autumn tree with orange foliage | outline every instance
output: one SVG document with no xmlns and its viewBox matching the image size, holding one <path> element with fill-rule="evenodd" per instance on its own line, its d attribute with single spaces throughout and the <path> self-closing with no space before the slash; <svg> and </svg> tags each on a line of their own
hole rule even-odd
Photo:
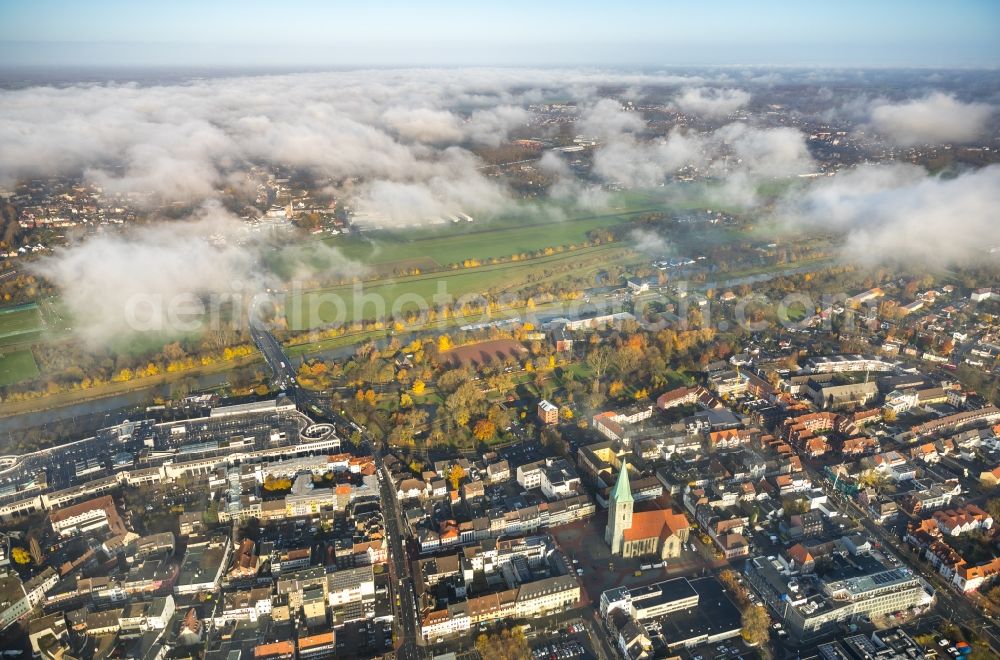
<svg viewBox="0 0 1000 660">
<path fill-rule="evenodd" d="M 479 419 L 474 426 L 473 434 L 476 439 L 484 442 L 493 439 L 496 435 L 496 427 L 493 421 L 486 419 Z"/>
<path fill-rule="evenodd" d="M 460 466 L 456 464 L 451 467 L 448 474 L 448 478 L 453 490 L 457 491 L 462 480 L 466 475 L 465 470 Z"/>
</svg>

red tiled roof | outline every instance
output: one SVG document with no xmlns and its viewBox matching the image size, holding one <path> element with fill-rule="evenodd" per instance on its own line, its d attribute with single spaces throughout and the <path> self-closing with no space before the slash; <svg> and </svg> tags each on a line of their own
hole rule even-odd
<svg viewBox="0 0 1000 660">
<path fill-rule="evenodd" d="M 64 520 L 93 510 L 102 509 L 109 513 L 116 509 L 113 498 L 109 495 L 106 495 L 50 512 L 50 519 L 53 523 L 60 522 Z"/>
<path fill-rule="evenodd" d="M 333 631 L 331 631 L 306 637 L 299 638 L 298 645 L 300 650 L 332 643 L 334 639 L 334 635 Z"/>
<path fill-rule="evenodd" d="M 291 641 L 280 641 L 271 643 L 259 645 L 255 647 L 254 654 L 257 658 L 288 654 L 294 653 L 294 646 Z"/>
<path fill-rule="evenodd" d="M 809 551 L 800 543 L 792 547 L 787 552 L 788 556 L 798 564 L 802 566 L 815 560 Z"/>
<path fill-rule="evenodd" d="M 623 537 L 625 541 L 634 541 L 653 537 L 664 538 L 689 527 L 688 519 L 682 514 L 678 514 L 668 510 L 633 512 L 632 526 L 624 531 Z"/>
</svg>

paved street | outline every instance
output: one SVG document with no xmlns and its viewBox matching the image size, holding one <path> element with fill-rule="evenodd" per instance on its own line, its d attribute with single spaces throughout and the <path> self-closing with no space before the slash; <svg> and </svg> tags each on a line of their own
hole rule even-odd
<svg viewBox="0 0 1000 660">
<path fill-rule="evenodd" d="M 396 621 L 399 644 L 397 651 L 397 657 L 407 660 L 416 660 L 421 656 L 417 647 L 418 633 L 418 623 L 416 619 L 416 611 L 415 592 L 409 571 L 409 567 L 402 541 L 404 537 L 398 508 L 390 480 L 386 476 L 381 451 L 375 448 L 375 459 L 380 479 L 380 486 L 387 534 L 389 538 L 390 566 L 393 587 L 398 597 L 398 606 L 396 606 Z"/>
<path fill-rule="evenodd" d="M 283 389 L 297 390 L 295 378 L 295 370 L 292 366 L 281 345 L 268 330 L 251 319 L 249 326 L 252 339 L 263 355 L 272 372 L 273 381 Z"/>
<path fill-rule="evenodd" d="M 404 660 L 419 660 L 421 654 L 418 645 L 419 641 L 415 591 L 403 543 L 404 538 L 403 527 L 391 481 L 387 479 L 381 450 L 375 446 L 368 435 L 362 431 L 362 437 L 372 448 L 380 481 L 381 498 L 389 546 L 391 584 L 396 596 L 392 599 L 395 615 L 397 645 L 396 656 Z M 329 409 L 328 398 L 298 387 L 295 378 L 295 369 L 279 343 L 266 329 L 251 322 L 250 326 L 254 342 L 262 352 L 271 370 L 275 382 L 290 391 L 299 406 L 315 406 L 343 427 L 351 426 L 351 422 Z"/>
</svg>

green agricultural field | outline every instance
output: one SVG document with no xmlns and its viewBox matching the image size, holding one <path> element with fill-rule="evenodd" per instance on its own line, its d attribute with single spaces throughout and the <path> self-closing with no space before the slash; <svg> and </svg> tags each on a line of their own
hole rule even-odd
<svg viewBox="0 0 1000 660">
<path fill-rule="evenodd" d="M 584 242 L 591 230 L 611 227 L 631 221 L 639 211 L 628 211 L 605 215 L 563 220 L 542 220 L 525 224 L 525 218 L 519 218 L 519 225 L 508 219 L 500 219 L 480 224 L 476 223 L 439 228 L 415 229 L 409 233 L 398 231 L 379 231 L 366 236 L 335 237 L 324 240 L 341 251 L 346 257 L 370 265 L 422 266 L 421 261 L 443 266 L 472 258 L 481 260 L 533 252 L 545 248 Z"/>
<path fill-rule="evenodd" d="M 39 371 L 31 351 L 26 349 L 5 353 L 0 350 L 0 386 L 4 386 L 35 378 L 39 375 Z"/>
<path fill-rule="evenodd" d="M 580 263 L 580 268 L 573 272 L 579 275 L 595 272 L 606 264 L 610 255 L 621 252 L 626 249 L 620 244 L 607 244 L 524 261 L 376 281 L 361 285 L 356 296 L 354 286 L 348 285 L 307 292 L 291 297 L 286 301 L 285 314 L 291 329 L 298 330 L 338 322 L 347 322 L 419 309 L 419 301 L 425 301 L 428 306 L 435 306 L 434 295 L 444 292 L 453 301 L 465 296 L 508 291 L 515 291 L 529 281 L 542 279 L 544 270 L 570 260 Z"/>
<path fill-rule="evenodd" d="M 337 249 L 346 257 L 361 263 L 384 275 L 392 275 L 394 269 L 406 270 L 414 268 L 426 269 L 461 262 L 470 258 L 482 260 L 538 251 L 545 248 L 580 243 L 586 240 L 589 232 L 598 229 L 610 229 L 633 221 L 641 214 L 651 212 L 671 212 L 708 208 L 722 210 L 727 206 L 718 202 L 714 183 L 681 183 L 660 191 L 626 191 L 612 194 L 609 210 L 595 213 L 569 203 L 549 200 L 522 204 L 513 210 L 491 218 L 478 219 L 474 222 L 395 230 L 379 230 L 360 235 L 328 237 L 319 240 Z M 718 241 L 734 238 L 719 231 Z M 778 190 L 779 183 L 771 185 Z"/>
<path fill-rule="evenodd" d="M 43 321 L 38 308 L 34 303 L 10 308 L 0 308 L 0 347 L 36 338 L 40 335 L 43 328 Z"/>
</svg>

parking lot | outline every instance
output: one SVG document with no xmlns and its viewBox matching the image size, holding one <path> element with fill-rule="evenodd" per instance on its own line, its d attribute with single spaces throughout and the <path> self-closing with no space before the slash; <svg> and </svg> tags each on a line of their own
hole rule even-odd
<svg viewBox="0 0 1000 660">
<path fill-rule="evenodd" d="M 392 650 L 392 623 L 387 621 L 362 621 L 348 623 L 337 631 L 336 640 L 336 651 L 338 656 L 350 656 L 371 654 L 382 655 Z"/>
<path fill-rule="evenodd" d="M 85 482 L 109 476 L 117 470 L 139 466 L 138 456 L 151 444 L 154 450 L 162 452 L 178 452 L 183 460 L 225 454 L 229 451 L 222 445 L 226 439 L 238 436 L 252 438 L 254 449 L 295 444 L 298 440 L 298 431 L 305 421 L 297 413 L 249 413 L 236 418 L 213 419 L 208 418 L 158 425 L 152 419 L 101 428 L 94 436 L 22 457 L 15 469 L 9 471 L 0 478 L 0 488 L 7 487 L 2 499 L 12 498 L 40 472 L 44 472 L 49 490 L 57 491 Z M 171 457 L 165 455 L 147 460 L 141 467 L 157 465 Z M 184 429 L 180 433 L 171 429 Z M 272 437 L 280 438 L 273 443 Z"/>
<path fill-rule="evenodd" d="M 594 631 L 593 624 L 589 624 L 579 616 L 557 616 L 545 627 L 538 625 L 526 634 L 535 660 L 560 660 L 570 658 L 597 659 L 607 655 L 607 651 L 598 652 L 595 646 L 600 644 L 593 636 Z"/>
<path fill-rule="evenodd" d="M 586 656 L 586 652 L 584 646 L 579 642 L 575 640 L 561 642 L 555 642 L 548 644 L 541 644 L 532 648 L 533 657 L 537 660 L 558 660 Z"/>
</svg>

